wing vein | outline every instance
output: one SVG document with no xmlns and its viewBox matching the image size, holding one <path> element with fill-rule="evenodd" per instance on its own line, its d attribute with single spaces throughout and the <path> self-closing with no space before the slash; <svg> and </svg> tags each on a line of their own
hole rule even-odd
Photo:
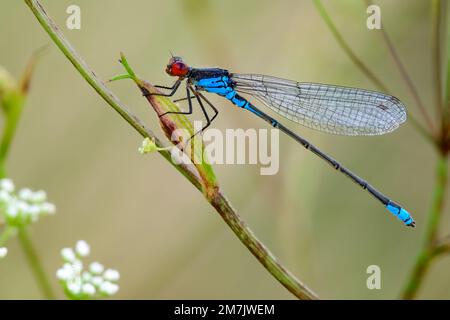
<svg viewBox="0 0 450 320">
<path fill-rule="evenodd" d="M 237 92 L 253 96 L 274 111 L 284 117 L 307 127 L 329 133 L 345 135 L 376 135 L 388 133 L 399 127 L 406 119 L 406 108 L 400 100 L 390 95 L 363 89 L 314 83 L 302 83 L 264 75 L 252 74 L 232 74 L 231 78 Z"/>
</svg>

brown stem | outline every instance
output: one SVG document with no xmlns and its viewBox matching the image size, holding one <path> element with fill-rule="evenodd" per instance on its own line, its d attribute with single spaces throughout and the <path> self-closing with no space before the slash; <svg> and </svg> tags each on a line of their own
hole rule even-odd
<svg viewBox="0 0 450 320">
<path fill-rule="evenodd" d="M 299 299 L 317 299 L 316 294 L 298 280 L 278 262 L 271 252 L 259 241 L 248 227 L 231 206 L 226 198 L 220 192 L 218 188 L 213 188 L 210 193 L 204 193 L 207 199 L 248 249 L 277 280 Z M 75 51 L 56 25 L 46 12 L 41 3 L 37 0 L 24 0 L 45 30 L 56 44 L 78 71 L 106 102 L 115 110 L 136 130 L 143 136 L 153 139 L 159 147 L 164 147 L 161 143 L 150 130 L 145 127 L 128 109 L 104 84 L 87 65 Z M 159 152 L 181 173 L 198 189 L 202 191 L 202 184 L 195 172 L 191 170 L 189 166 L 184 164 L 178 165 L 173 162 L 169 152 L 165 151 Z"/>
<path fill-rule="evenodd" d="M 270 273 L 276 277 L 281 284 L 297 297 L 302 300 L 315 300 L 319 298 L 314 292 L 301 282 L 283 266 L 278 261 L 262 242 L 260 242 L 247 225 L 235 212 L 228 200 L 218 191 L 211 200 L 211 204 L 217 211 L 228 225 L 241 241 Z"/>
</svg>

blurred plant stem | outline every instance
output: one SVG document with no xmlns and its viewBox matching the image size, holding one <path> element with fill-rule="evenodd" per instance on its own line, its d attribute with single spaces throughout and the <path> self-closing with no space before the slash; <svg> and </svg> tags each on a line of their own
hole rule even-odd
<svg viewBox="0 0 450 320">
<path fill-rule="evenodd" d="M 441 34 L 444 22 L 449 23 L 448 18 L 448 8 L 439 0 L 433 0 L 431 4 L 432 8 L 433 40 L 433 65 L 436 110 L 440 120 L 439 123 L 440 129 L 436 136 L 435 143 L 439 158 L 436 164 L 436 179 L 432 205 L 428 217 L 424 242 L 423 246 L 416 260 L 411 274 L 402 293 L 402 299 L 413 299 L 415 298 L 433 259 L 442 254 L 450 252 L 447 250 L 442 250 L 442 241 L 439 240 L 438 234 L 442 213 L 444 209 L 445 199 L 448 183 L 448 158 L 450 149 L 449 124 L 449 83 L 448 64 L 445 69 L 442 66 L 442 53 L 441 42 L 447 42 L 447 47 L 449 44 L 447 27 L 444 31 L 445 36 L 443 41 Z M 446 76 L 445 97 L 442 93 L 443 88 L 442 83 L 443 76 Z M 446 63 L 448 63 L 450 56 L 450 51 L 448 49 Z"/>
<path fill-rule="evenodd" d="M 318 299 L 316 295 L 280 264 L 273 255 L 255 236 L 245 223 L 238 215 L 218 187 L 212 188 L 206 193 L 204 189 L 204 177 L 200 177 L 198 172 L 194 171 L 192 166 L 174 163 L 170 154 L 167 150 L 158 150 L 162 155 L 199 190 L 201 190 L 208 201 L 216 210 L 240 240 L 248 249 L 277 280 L 299 299 Z M 150 138 L 160 148 L 166 148 L 152 132 L 143 125 L 138 118 L 133 115 L 105 85 L 86 64 L 73 48 L 50 17 L 46 13 L 41 3 L 37 0 L 24 0 L 47 33 L 77 70 L 107 103 L 113 108 L 134 128 L 144 137 Z M 152 96 L 148 99 L 151 104 L 160 104 L 152 107 L 156 108 L 165 107 L 169 109 L 177 107 L 170 100 L 159 97 Z M 141 89 L 154 90 L 151 85 L 137 82 Z M 131 68 L 127 68 L 129 75 L 134 75 Z M 122 55 L 122 63 L 127 66 L 126 61 Z"/>
<path fill-rule="evenodd" d="M 419 110 L 427 125 L 427 130 L 423 127 L 416 121 L 414 117 L 412 118 L 415 123 L 415 127 L 432 143 L 435 130 L 434 126 L 425 106 L 411 78 L 408 73 L 389 36 L 385 28 L 383 26 L 380 30 L 381 35 L 394 62 L 398 69 L 400 74 L 404 81 L 406 86 L 413 98 Z M 370 5 L 372 1 L 367 0 L 367 4 Z M 431 133 L 427 132 L 430 131 Z"/>
<path fill-rule="evenodd" d="M 1 83 L 0 93 L 0 104 L 2 107 L 5 115 L 3 132 L 0 144 L 0 178 L 7 178 L 6 163 L 10 149 L 22 112 L 26 99 L 30 84 L 32 74 L 39 54 L 42 49 L 38 49 L 32 56 L 25 70 L 19 83 L 12 85 L 12 83 L 6 84 L 5 82 Z M 27 226 L 13 227 L 6 225 L 5 229 L 2 234 L 0 240 L 0 246 L 4 245 L 7 240 L 18 231 L 20 244 L 37 283 L 43 295 L 47 299 L 53 299 L 55 298 L 47 276 L 40 262 L 37 252 L 33 246 L 31 241 L 27 234 Z M 5 79 L 0 79 L 0 81 L 5 81 Z"/>
<path fill-rule="evenodd" d="M 443 18 L 442 15 L 443 11 L 441 11 L 441 0 L 431 0 L 433 33 L 432 38 L 433 66 L 434 85 L 435 93 L 435 105 L 436 103 L 439 118 L 445 121 L 444 112 L 443 102 L 442 97 L 442 80 L 441 57 L 442 53 L 441 44 L 441 30 L 442 28 L 441 23 Z"/>
<path fill-rule="evenodd" d="M 360 70 L 364 74 L 372 81 L 376 88 L 386 93 L 390 93 L 387 87 L 379 78 L 375 76 L 374 72 L 370 70 L 370 68 L 359 59 L 354 51 L 350 47 L 342 35 L 337 28 L 320 0 L 313 0 L 316 7 L 321 17 L 326 23 L 335 39 L 341 47 L 351 60 Z M 431 136 L 416 119 L 412 115 L 408 115 L 412 123 L 419 133 L 429 140 L 433 140 Z"/>
<path fill-rule="evenodd" d="M 5 113 L 4 125 L 3 132 L 0 144 L 0 177 L 6 177 L 5 167 L 8 153 L 18 124 L 25 100 L 25 95 L 20 92 L 16 92 L 11 94 L 10 99 L 8 99 L 10 106 L 6 107 L 9 109 Z"/>
<path fill-rule="evenodd" d="M 49 280 L 45 272 L 36 250 L 33 245 L 32 241 L 29 237 L 27 229 L 21 226 L 18 230 L 18 235 L 20 242 L 22 248 L 24 252 L 29 265 L 30 265 L 34 276 L 38 283 L 41 290 L 43 294 L 46 299 L 55 299 L 54 293 Z"/>
<path fill-rule="evenodd" d="M 6 243 L 9 239 L 11 237 L 15 234 L 16 229 L 8 225 L 6 225 L 6 226 L 3 230 L 3 231 L 0 235 L 0 247 L 4 247 Z"/>
<path fill-rule="evenodd" d="M 441 68 L 442 38 L 441 33 L 443 28 L 442 23 L 447 22 L 447 7 L 442 5 L 440 0 L 431 1 L 432 11 L 433 35 L 433 73 L 435 93 L 436 113 L 440 120 L 437 125 L 433 123 L 419 94 L 389 37 L 385 27 L 380 30 L 383 40 L 405 84 L 413 98 L 426 124 L 425 128 L 414 118 L 409 116 L 414 126 L 435 148 L 439 157 L 436 164 L 436 178 L 432 203 L 428 217 L 424 242 L 415 262 L 412 273 L 402 293 L 402 299 L 413 299 L 417 294 L 419 288 L 433 259 L 441 254 L 450 252 L 450 241 L 439 241 L 438 236 L 441 215 L 443 211 L 448 182 L 448 155 L 450 150 L 449 125 L 450 93 L 450 67 L 449 63 L 450 55 L 450 49 L 447 50 L 446 68 Z M 373 83 L 380 90 L 387 91 L 387 87 L 376 78 L 368 67 L 358 59 L 330 18 L 320 0 L 314 0 L 316 7 L 338 43 L 354 63 Z M 442 89 L 443 69 L 446 70 L 445 100 L 443 102 Z M 448 35 L 444 35 L 449 46 Z M 366 4 L 370 5 L 372 1 L 366 0 Z M 438 125 L 440 129 L 435 129 Z"/>
<path fill-rule="evenodd" d="M 322 18 L 325 22 L 333 35 L 335 39 L 356 66 L 374 83 L 376 87 L 385 92 L 388 91 L 385 85 L 376 76 L 357 56 L 353 51 L 345 40 L 341 33 L 340 33 L 323 5 L 320 0 L 314 0 L 314 3 L 318 11 Z"/>
<path fill-rule="evenodd" d="M 427 228 L 423 246 L 417 257 L 413 270 L 402 294 L 402 299 L 414 299 L 417 294 L 418 290 L 424 279 L 424 277 L 433 259 L 439 255 L 447 252 L 438 245 L 437 233 L 443 209 L 448 180 L 448 157 L 443 155 L 437 161 L 436 184 L 434 190 L 433 201 L 431 209 L 428 215 Z"/>
</svg>

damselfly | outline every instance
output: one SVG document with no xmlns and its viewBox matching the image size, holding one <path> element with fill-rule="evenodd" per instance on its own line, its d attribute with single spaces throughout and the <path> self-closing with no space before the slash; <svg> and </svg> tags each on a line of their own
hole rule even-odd
<svg viewBox="0 0 450 320">
<path fill-rule="evenodd" d="M 402 102 L 394 96 L 368 90 L 338 86 L 313 83 L 301 83 L 265 75 L 232 73 L 227 70 L 218 68 L 191 68 L 179 57 L 172 57 L 167 66 L 166 71 L 169 75 L 179 77 L 172 86 L 155 86 L 170 91 L 166 93 L 156 94 L 163 96 L 173 96 L 179 88 L 182 82 L 186 80 L 186 97 L 175 101 L 188 100 L 189 111 L 163 113 L 160 117 L 169 113 L 192 114 L 193 100 L 197 101 L 207 121 L 202 130 L 208 127 L 218 114 L 217 108 L 206 98 L 202 92 L 215 93 L 228 99 L 235 105 L 251 112 L 288 135 L 367 191 L 378 200 L 393 214 L 408 226 L 415 227 L 415 222 L 406 210 L 335 160 L 258 108 L 240 95 L 240 93 L 252 96 L 280 115 L 299 124 L 328 133 L 346 135 L 381 135 L 397 129 L 406 119 L 406 109 Z M 211 118 L 206 111 L 205 106 L 211 108 L 214 114 Z M 143 95 L 152 95 L 146 91 Z"/>
</svg>

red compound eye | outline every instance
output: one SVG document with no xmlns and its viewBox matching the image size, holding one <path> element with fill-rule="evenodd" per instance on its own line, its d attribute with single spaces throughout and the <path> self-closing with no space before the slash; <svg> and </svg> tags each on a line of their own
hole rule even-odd
<svg viewBox="0 0 450 320">
<path fill-rule="evenodd" d="M 177 61 L 175 62 L 169 63 L 166 70 L 167 73 L 172 76 L 176 76 L 181 77 L 186 76 L 189 71 L 189 70 L 188 66 L 183 62 L 181 61 Z"/>
</svg>

